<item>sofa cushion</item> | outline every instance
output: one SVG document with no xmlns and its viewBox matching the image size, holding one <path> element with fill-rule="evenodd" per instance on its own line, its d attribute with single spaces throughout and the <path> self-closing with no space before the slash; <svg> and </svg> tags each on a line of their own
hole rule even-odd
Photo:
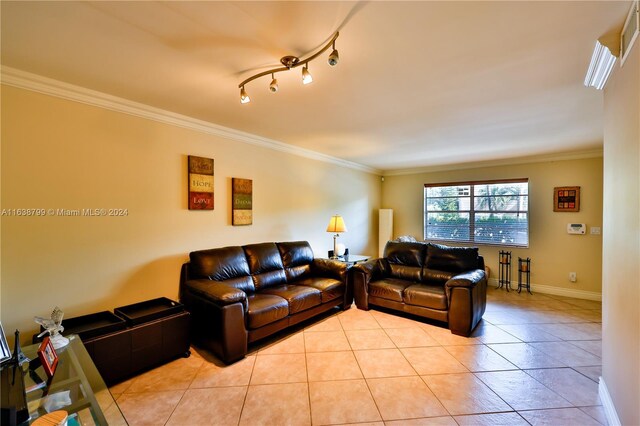
<svg viewBox="0 0 640 426">
<path fill-rule="evenodd" d="M 286 279 L 280 254 L 275 243 L 262 243 L 243 246 L 246 256 L 252 278 L 257 292 L 261 289 L 280 285 L 285 283 Z"/>
<path fill-rule="evenodd" d="M 293 242 L 284 242 L 276 243 L 282 260 L 285 271 L 285 274 L 288 282 L 291 282 L 310 275 L 311 264 L 314 259 L 314 254 L 308 242 L 304 241 L 295 241 Z"/>
<path fill-rule="evenodd" d="M 457 274 L 454 272 L 437 270 L 433 269 L 429 269 L 425 267 L 423 270 L 423 279 L 422 281 L 427 283 L 444 285 L 447 281 Z"/>
<path fill-rule="evenodd" d="M 284 299 L 274 295 L 257 293 L 249 296 L 248 297 L 247 325 L 249 329 L 255 329 L 276 321 L 283 318 L 285 318 L 289 315 L 288 302 Z"/>
<path fill-rule="evenodd" d="M 452 247 L 435 244 L 429 244 L 427 252 L 426 268 L 444 271 L 457 272 L 467 271 L 478 268 L 479 263 L 478 256 L 478 248 L 474 247 Z"/>
<path fill-rule="evenodd" d="M 407 304 L 430 308 L 433 309 L 446 310 L 448 307 L 446 295 L 444 287 L 440 285 L 432 285 L 418 284 L 407 287 L 404 291 L 404 302 Z"/>
<path fill-rule="evenodd" d="M 389 241 L 386 245 L 384 251 L 384 257 L 391 263 L 409 266 L 423 267 L 427 245 L 423 243 L 401 242 L 395 242 Z"/>
<path fill-rule="evenodd" d="M 418 282 L 421 280 L 422 269 L 424 262 L 426 250 L 426 244 L 422 243 L 394 242 L 388 242 L 385 247 L 384 254 L 389 266 L 389 274 L 393 277 Z"/>
<path fill-rule="evenodd" d="M 211 280 L 224 282 L 227 285 L 249 293 L 255 292 L 255 287 L 253 281 L 250 276 L 249 266 L 246 258 L 245 253 L 241 247 L 225 247 L 215 249 L 196 251 L 190 253 L 189 272 L 193 279 L 207 278 Z"/>
<path fill-rule="evenodd" d="M 321 304 L 321 291 L 311 287 L 287 284 L 266 288 L 260 292 L 263 294 L 270 294 L 278 296 L 284 299 L 288 302 L 290 314 L 294 314 Z"/>
<path fill-rule="evenodd" d="M 332 278 L 316 277 L 310 277 L 305 279 L 296 281 L 294 285 L 306 286 L 314 288 L 321 291 L 321 302 L 324 303 L 341 296 L 344 294 L 345 287 L 341 281 Z"/>
<path fill-rule="evenodd" d="M 401 302 L 403 301 L 403 293 L 406 287 L 413 285 L 412 282 L 396 278 L 387 278 L 376 281 L 369 282 L 369 295 L 375 297 Z"/>
</svg>

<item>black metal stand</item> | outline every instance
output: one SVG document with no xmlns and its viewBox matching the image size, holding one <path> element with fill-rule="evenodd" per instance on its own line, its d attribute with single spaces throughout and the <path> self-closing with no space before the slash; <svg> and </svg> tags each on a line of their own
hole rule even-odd
<svg viewBox="0 0 640 426">
<path fill-rule="evenodd" d="M 526 289 L 529 294 L 532 294 L 530 287 L 530 258 L 523 259 L 518 257 L 518 293 L 520 293 L 523 287 Z M 523 276 L 525 281 L 523 284 Z"/>
<path fill-rule="evenodd" d="M 508 292 L 511 287 L 511 251 L 499 251 L 499 284 L 497 288 L 501 288 L 504 286 Z"/>
</svg>

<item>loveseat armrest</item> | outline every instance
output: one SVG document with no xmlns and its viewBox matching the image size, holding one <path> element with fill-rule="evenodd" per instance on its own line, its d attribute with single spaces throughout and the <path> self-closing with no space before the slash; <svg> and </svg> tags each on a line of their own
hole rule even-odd
<svg viewBox="0 0 640 426">
<path fill-rule="evenodd" d="M 369 309 L 368 305 L 369 283 L 376 280 L 384 277 L 384 264 L 386 260 L 382 258 L 373 259 L 360 263 L 354 265 L 349 271 L 351 279 L 356 306 L 360 309 L 365 310 Z"/>
<path fill-rule="evenodd" d="M 445 284 L 447 288 L 460 287 L 473 288 L 485 279 L 485 271 L 481 269 L 477 269 L 475 270 L 469 271 L 456 275 L 450 279 Z"/>
<path fill-rule="evenodd" d="M 216 281 L 205 279 L 196 279 L 192 280 L 186 281 L 185 286 L 187 290 L 194 295 L 202 298 L 221 306 L 237 303 L 242 303 L 245 313 L 248 308 L 247 294 L 243 291 Z"/>
<path fill-rule="evenodd" d="M 312 273 L 321 276 L 331 277 L 340 281 L 343 283 L 346 283 L 346 276 L 348 267 L 345 263 L 327 259 L 315 258 L 311 264 Z"/>
</svg>

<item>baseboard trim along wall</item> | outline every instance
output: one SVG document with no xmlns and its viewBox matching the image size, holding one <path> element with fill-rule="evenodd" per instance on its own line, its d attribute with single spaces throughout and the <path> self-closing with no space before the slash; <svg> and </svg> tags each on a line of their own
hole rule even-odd
<svg viewBox="0 0 640 426">
<path fill-rule="evenodd" d="M 600 376 L 598 389 L 600 400 L 601 400 L 605 415 L 608 425 L 613 426 L 621 426 L 621 423 L 616 411 L 614 405 L 603 378 Z"/>
<path fill-rule="evenodd" d="M 602 294 L 600 293 L 575 289 L 564 288 L 547 285 L 531 283 L 531 290 L 533 293 L 537 292 L 545 294 L 557 295 L 561 296 L 598 301 L 602 301 Z M 498 286 L 498 278 L 491 278 L 487 281 L 489 285 Z M 511 284 L 512 288 L 517 290 L 517 281 L 512 281 Z"/>
</svg>

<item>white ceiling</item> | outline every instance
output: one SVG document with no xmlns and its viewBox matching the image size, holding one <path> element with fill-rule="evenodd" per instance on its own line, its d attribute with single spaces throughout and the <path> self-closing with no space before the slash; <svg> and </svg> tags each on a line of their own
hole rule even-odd
<svg viewBox="0 0 640 426">
<path fill-rule="evenodd" d="M 456 2 L 1 2 L 1 64 L 369 166 L 381 171 L 591 150 L 602 147 L 602 93 L 582 85 L 595 40 L 621 27 L 631 3 L 610 1 Z M 246 85 L 253 102 L 240 105 L 238 84 L 251 75 L 277 65 L 281 56 L 291 54 L 304 57 L 316 50 L 339 28 L 340 65 L 332 68 L 325 63 L 328 52 L 309 64 L 315 82 L 303 87 L 298 69 L 278 75 L 280 91 L 275 95 L 268 92 L 269 75 Z"/>
</svg>

